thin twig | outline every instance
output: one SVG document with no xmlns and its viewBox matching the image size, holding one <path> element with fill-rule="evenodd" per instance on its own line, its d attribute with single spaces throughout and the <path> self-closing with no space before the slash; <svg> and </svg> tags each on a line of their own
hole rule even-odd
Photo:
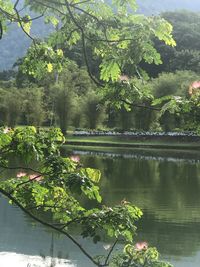
<svg viewBox="0 0 200 267">
<path fill-rule="evenodd" d="M 80 31 L 81 33 L 82 45 L 84 57 L 88 73 L 90 77 L 94 82 L 95 84 L 99 86 L 103 86 L 103 84 L 94 77 L 91 72 L 88 59 L 87 52 L 86 48 L 85 39 L 84 29 L 82 27 L 77 21 L 72 12 L 70 8 L 70 6 L 67 0 L 65 0 L 66 6 L 69 14 L 73 22 L 77 27 Z"/>
<path fill-rule="evenodd" d="M 1 20 L 0 22 L 0 41 L 2 39 L 3 35 L 3 26 Z"/>
<path fill-rule="evenodd" d="M 45 174 L 41 172 L 30 167 L 26 167 L 20 166 L 13 167 L 7 166 L 0 164 L 0 168 L 8 169 L 13 170 L 25 170 L 34 172 L 39 174 L 43 175 Z"/>
<path fill-rule="evenodd" d="M 21 28 L 26 35 L 32 40 L 35 47 L 36 47 L 36 42 L 34 38 L 26 31 L 22 23 L 23 22 L 22 18 L 21 18 L 19 13 L 17 9 L 17 5 L 19 1 L 20 0 L 17 0 L 14 6 L 14 9 L 17 16 L 18 20 L 19 23 Z"/>
<path fill-rule="evenodd" d="M 120 99 L 120 100 L 131 107 L 141 108 L 157 111 L 161 111 L 161 108 L 157 108 L 152 106 L 147 106 L 143 104 L 139 104 L 132 102 L 130 102 L 124 99 Z"/>
<path fill-rule="evenodd" d="M 21 187 L 22 186 L 32 182 L 36 180 L 40 177 L 42 177 L 41 173 L 40 175 L 38 175 L 33 178 L 23 182 L 19 184 L 16 184 L 18 185 L 14 188 L 16 189 L 13 189 L 13 191 L 11 193 L 15 192 L 17 188 Z"/>
</svg>

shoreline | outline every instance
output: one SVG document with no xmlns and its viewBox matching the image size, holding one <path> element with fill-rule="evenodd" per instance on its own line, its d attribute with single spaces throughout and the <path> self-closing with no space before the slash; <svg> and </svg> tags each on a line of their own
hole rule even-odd
<svg viewBox="0 0 200 267">
<path fill-rule="evenodd" d="M 146 137 L 144 138 L 138 137 L 134 138 L 129 136 L 127 137 L 111 136 L 66 136 L 66 140 L 65 145 L 77 146 L 94 147 L 101 147 L 126 148 L 157 149 L 180 150 L 191 150 L 200 151 L 200 143 L 198 139 L 191 137 L 186 138 L 170 137 L 165 138 L 159 137 L 150 138 Z"/>
</svg>

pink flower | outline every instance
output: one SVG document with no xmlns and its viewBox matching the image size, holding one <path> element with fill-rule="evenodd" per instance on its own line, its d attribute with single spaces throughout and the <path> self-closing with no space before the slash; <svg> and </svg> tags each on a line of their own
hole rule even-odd
<svg viewBox="0 0 200 267">
<path fill-rule="evenodd" d="M 23 172 L 19 172 L 18 174 L 17 172 L 17 178 L 21 178 L 22 177 L 27 176 L 27 173 Z"/>
<path fill-rule="evenodd" d="M 80 157 L 77 155 L 73 155 L 69 157 L 71 158 L 70 159 L 73 161 L 78 163 L 79 161 L 80 163 Z"/>
<path fill-rule="evenodd" d="M 43 177 L 39 174 L 31 174 L 30 176 L 29 174 L 29 179 L 32 180 L 39 181 L 43 179 Z"/>
<path fill-rule="evenodd" d="M 125 83 L 129 83 L 129 77 L 126 75 L 122 75 L 119 77 L 119 81 Z"/>
<path fill-rule="evenodd" d="M 192 88 L 196 88 L 194 89 L 200 88 L 200 81 L 196 81 L 191 84 Z"/>
<path fill-rule="evenodd" d="M 4 127 L 3 133 L 7 134 L 8 133 L 11 131 L 11 128 L 6 127 L 5 129 Z"/>
<path fill-rule="evenodd" d="M 194 81 L 190 86 L 188 91 L 189 93 L 189 95 L 191 95 L 197 92 L 197 89 L 200 89 L 200 81 Z"/>
<path fill-rule="evenodd" d="M 138 251 L 147 250 L 148 248 L 148 243 L 144 241 L 145 242 L 137 242 L 135 245 L 135 249 Z"/>
</svg>

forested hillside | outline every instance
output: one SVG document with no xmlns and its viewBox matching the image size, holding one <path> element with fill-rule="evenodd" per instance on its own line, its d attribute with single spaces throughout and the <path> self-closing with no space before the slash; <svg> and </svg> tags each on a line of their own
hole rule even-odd
<svg viewBox="0 0 200 267">
<path fill-rule="evenodd" d="M 5 37 L 0 41 L 0 70 L 10 69 L 16 61 L 16 60 L 24 55 L 31 42 L 31 40 L 27 38 L 27 37 L 18 26 L 14 26 L 13 29 L 9 29 L 8 34 L 7 32 Z M 49 35 L 48 34 L 50 31 L 50 26 L 45 24 L 44 24 L 42 20 L 35 20 L 33 24 L 33 28 L 31 32 L 32 32 L 33 36 L 37 36 L 37 37 Z"/>
</svg>

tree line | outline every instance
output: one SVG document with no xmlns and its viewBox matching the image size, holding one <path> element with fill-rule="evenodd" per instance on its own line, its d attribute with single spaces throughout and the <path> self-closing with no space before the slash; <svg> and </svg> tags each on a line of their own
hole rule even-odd
<svg viewBox="0 0 200 267">
<path fill-rule="evenodd" d="M 1 98 L 0 111 L 0 124 L 13 127 L 17 125 L 54 126 L 60 126 L 64 134 L 68 129 L 81 128 L 95 129 L 99 128 L 108 129 L 135 130 L 169 131 L 174 130 L 193 130 L 193 123 L 186 123 L 190 115 L 178 114 L 171 114 L 168 112 L 161 116 L 159 110 L 142 109 L 138 107 L 117 106 L 110 102 L 106 101 L 103 93 L 99 90 L 98 86 L 89 77 L 80 49 L 81 44 L 79 42 L 72 48 L 63 48 L 64 54 L 68 61 L 64 69 L 56 77 L 55 73 L 40 81 L 28 75 L 23 73 L 20 66 L 24 59 L 18 60 L 14 66 L 18 66 L 17 71 L 7 71 L 1 72 L 0 79 Z M 121 84 L 126 83 L 134 83 L 140 91 L 144 90 L 155 98 L 173 95 L 189 98 L 188 90 L 193 81 L 199 80 L 200 38 L 200 29 L 199 25 L 200 17 L 198 13 L 186 11 L 180 12 L 166 12 L 162 14 L 162 17 L 170 21 L 173 26 L 173 32 L 177 45 L 174 47 L 168 46 L 156 39 L 153 39 L 155 47 L 159 52 L 161 56 L 162 64 L 148 64 L 142 61 L 139 66 L 136 73 L 130 65 L 126 64 L 126 70 L 128 81 L 122 79 Z M 92 57 L 92 52 L 90 46 L 87 47 L 92 74 L 97 78 L 100 76 L 99 67 L 102 63 L 100 57 Z M 195 109 L 195 116 L 196 119 L 194 123 L 199 119 L 198 109 Z M 51 34 L 51 38 L 55 38 L 55 34 Z M 150 101 L 151 96 L 146 102 Z"/>
</svg>

